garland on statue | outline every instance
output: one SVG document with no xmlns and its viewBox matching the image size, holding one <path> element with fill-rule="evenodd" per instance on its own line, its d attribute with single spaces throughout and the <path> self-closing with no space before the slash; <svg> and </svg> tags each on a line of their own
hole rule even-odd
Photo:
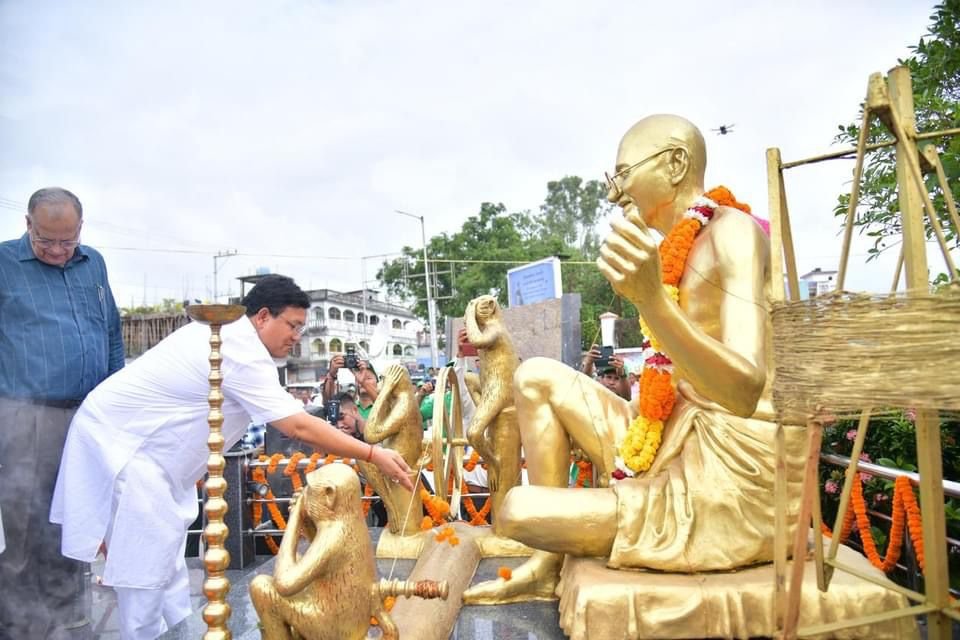
<svg viewBox="0 0 960 640">
<path fill-rule="evenodd" d="M 672 413 L 676 395 L 673 379 L 673 364 L 641 315 L 640 320 L 641 332 L 646 339 L 643 345 L 644 367 L 640 383 L 639 415 L 632 420 L 619 447 L 612 476 L 618 480 L 644 472 L 650 468 L 660 447 L 664 425 Z M 729 206 L 750 214 L 750 207 L 738 201 L 728 189 L 721 186 L 709 191 L 695 201 L 664 239 L 659 248 L 662 271 L 662 281 L 665 292 L 677 304 L 679 299 L 679 285 L 690 251 L 699 232 L 713 218 L 717 206 Z"/>
</svg>

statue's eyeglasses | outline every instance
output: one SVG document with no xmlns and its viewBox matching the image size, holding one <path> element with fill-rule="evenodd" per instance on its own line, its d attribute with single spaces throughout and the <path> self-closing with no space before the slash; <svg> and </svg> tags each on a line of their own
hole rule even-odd
<svg viewBox="0 0 960 640">
<path fill-rule="evenodd" d="M 655 158 L 665 152 L 674 150 L 678 147 L 668 147 L 654 152 L 654 153 L 612 175 L 604 171 L 604 175 L 608 189 L 613 190 L 618 200 L 623 194 L 621 184 L 629 173 L 634 169 Z"/>
</svg>

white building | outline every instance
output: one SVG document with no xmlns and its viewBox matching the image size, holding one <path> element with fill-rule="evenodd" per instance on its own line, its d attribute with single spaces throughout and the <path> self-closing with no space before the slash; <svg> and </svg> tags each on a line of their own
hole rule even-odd
<svg viewBox="0 0 960 640">
<path fill-rule="evenodd" d="M 306 330 L 300 341 L 294 346 L 287 360 L 286 383 L 319 381 L 326 374 L 331 356 L 346 353 L 349 347 L 361 354 L 365 353 L 378 373 L 382 373 L 390 364 L 401 363 L 416 370 L 418 346 L 428 344 L 422 323 L 407 308 L 380 300 L 378 291 L 367 289 L 362 291 L 340 292 L 328 289 L 306 290 L 312 303 L 307 313 Z M 239 278 L 244 285 L 256 283 L 264 274 Z"/>
<path fill-rule="evenodd" d="M 406 308 L 379 300 L 377 292 L 372 290 L 346 292 L 321 289 L 307 291 L 312 303 L 307 313 L 307 329 L 299 344 L 295 346 L 288 361 L 288 380 L 300 382 L 318 380 L 325 374 L 331 357 L 352 350 L 367 354 L 378 373 L 394 362 L 416 368 L 418 344 L 421 340 L 424 328 L 421 322 Z"/>
<path fill-rule="evenodd" d="M 818 267 L 807 273 L 799 277 L 801 284 L 801 299 L 808 299 L 834 291 L 836 287 L 836 281 L 837 271 L 825 271 Z"/>
</svg>

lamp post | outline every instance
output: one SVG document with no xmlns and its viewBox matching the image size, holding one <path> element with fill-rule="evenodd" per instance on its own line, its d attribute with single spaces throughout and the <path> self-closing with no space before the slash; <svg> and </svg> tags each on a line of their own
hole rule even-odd
<svg viewBox="0 0 960 640">
<path fill-rule="evenodd" d="M 424 274 L 426 289 L 430 338 L 431 366 L 435 368 L 438 367 L 437 337 L 436 330 L 436 311 L 429 274 L 429 265 L 427 253 L 427 243 L 425 233 L 425 228 L 424 217 L 415 215 L 404 211 L 393 210 L 398 214 L 420 220 L 423 248 Z"/>
</svg>

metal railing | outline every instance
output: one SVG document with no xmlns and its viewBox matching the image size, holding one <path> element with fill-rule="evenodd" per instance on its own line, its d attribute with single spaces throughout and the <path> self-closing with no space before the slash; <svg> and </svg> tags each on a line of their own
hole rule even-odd
<svg viewBox="0 0 960 640">
<path fill-rule="evenodd" d="M 895 480 L 900 477 L 907 477 L 914 486 L 918 485 L 920 476 L 916 473 L 863 461 L 858 461 L 857 467 L 858 471 L 877 477 L 889 480 Z M 907 552 L 907 565 L 899 563 L 895 566 L 906 573 L 911 585 L 916 588 L 922 579 L 916 558 L 915 551 L 908 535 L 904 539 Z M 827 453 L 821 453 L 820 460 L 825 463 L 846 469 L 850 463 L 850 458 L 845 456 Z M 960 498 L 960 483 L 949 480 L 943 480 L 943 487 L 944 495 L 949 498 Z M 867 514 L 892 523 L 890 515 L 867 509 Z M 960 547 L 960 540 L 955 539 L 948 536 L 946 540 L 948 545 Z M 846 543 L 863 553 L 862 546 L 849 540 Z M 960 589 L 950 589 L 950 593 L 955 597 L 960 596 Z"/>
</svg>

